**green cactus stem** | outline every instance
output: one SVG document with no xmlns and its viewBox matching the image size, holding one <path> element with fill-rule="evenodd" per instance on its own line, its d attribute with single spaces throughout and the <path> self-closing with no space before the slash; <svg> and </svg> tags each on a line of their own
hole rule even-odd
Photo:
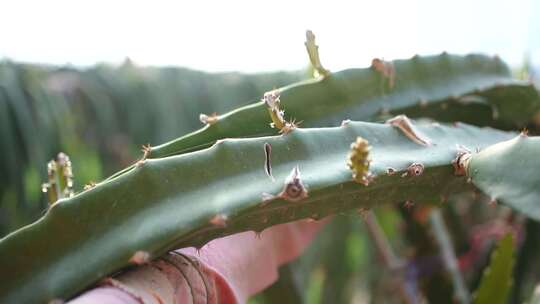
<svg viewBox="0 0 540 304">
<path fill-rule="evenodd" d="M 463 150 L 458 153 L 455 162 L 456 174 L 467 175 L 472 183 L 486 194 L 491 197 L 493 202 L 500 202 L 536 220 L 540 220 L 540 176 L 538 172 L 540 165 L 540 137 L 530 137 L 523 133 L 510 140 L 505 141 L 486 148 L 477 153 Z"/>
<path fill-rule="evenodd" d="M 528 121 L 540 108 L 540 98 L 537 91 L 531 84 L 512 79 L 506 65 L 499 60 L 480 55 L 455 56 L 444 53 L 442 55 L 423 57 L 416 56 L 408 60 L 397 60 L 392 62 L 395 72 L 395 84 L 391 93 L 381 92 L 378 85 L 380 76 L 378 71 L 372 68 L 343 70 L 319 79 L 306 81 L 278 89 L 272 93 L 279 96 L 280 109 L 288 115 L 302 121 L 304 127 L 329 127 L 339 125 L 344 118 L 372 121 L 380 120 L 392 113 L 406 112 L 414 117 L 425 116 L 444 121 L 460 121 L 484 125 L 488 124 L 521 125 Z M 148 158 L 156 158 L 184 153 L 208 147 L 220 139 L 276 135 L 281 128 L 274 129 L 268 123 L 279 123 L 268 116 L 268 106 L 264 97 L 263 100 L 219 116 L 216 122 L 199 130 L 164 144 L 151 148 Z M 471 118 L 472 109 L 485 113 Z M 480 101 L 467 103 L 463 101 L 475 98 Z"/>
<path fill-rule="evenodd" d="M 423 202 L 436 202 L 440 197 L 472 190 L 465 177 L 454 176 L 451 164 L 459 145 L 472 149 L 485 147 L 510 138 L 513 134 L 486 128 L 481 129 L 463 124 L 457 127 L 434 124 L 414 125 L 418 130 L 434 143 L 430 147 L 417 144 L 392 125 L 360 122 L 349 122 L 340 127 L 329 128 L 297 129 L 285 136 L 221 140 L 208 149 L 160 159 L 147 159 L 127 173 L 99 184 L 70 198 L 62 199 L 52 206 L 40 220 L 13 233 L 0 240 L 0 270 L 9 279 L 0 284 L 0 303 L 43 303 L 55 298 L 67 299 L 105 277 L 139 261 L 153 259 L 172 249 L 191 246 L 200 247 L 215 238 L 247 230 L 261 231 L 267 227 L 304 218 L 318 219 L 328 215 L 361 208 L 368 209 L 376 205 L 408 201 Z M 353 181 L 350 169 L 346 165 L 350 144 L 360 136 L 370 142 L 370 171 L 375 177 L 368 187 Z M 266 172 L 264 147 L 267 142 L 272 148 L 272 172 L 276 182 L 269 179 Z M 388 168 L 394 168 L 396 173 L 404 173 L 414 163 L 422 164 L 424 170 L 418 175 L 387 174 Z"/>
</svg>

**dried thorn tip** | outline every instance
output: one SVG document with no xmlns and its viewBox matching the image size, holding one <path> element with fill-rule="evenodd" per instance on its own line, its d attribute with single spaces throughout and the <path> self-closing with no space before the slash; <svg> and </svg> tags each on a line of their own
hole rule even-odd
<svg viewBox="0 0 540 304">
<path fill-rule="evenodd" d="M 371 148 L 369 145 L 368 141 L 360 137 L 357 137 L 356 141 L 351 144 L 351 150 L 349 156 L 348 163 L 347 163 L 352 172 L 353 179 L 357 182 L 367 186 L 372 179 L 372 175 L 369 171 L 369 168 L 371 160 L 369 157 L 369 152 Z"/>
</svg>

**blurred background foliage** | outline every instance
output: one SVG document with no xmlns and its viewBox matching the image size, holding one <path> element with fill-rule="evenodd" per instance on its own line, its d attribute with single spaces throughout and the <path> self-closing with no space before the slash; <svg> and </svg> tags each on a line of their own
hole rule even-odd
<svg viewBox="0 0 540 304">
<path fill-rule="evenodd" d="M 85 184 L 100 180 L 137 160 L 142 154 L 141 145 L 162 143 L 201 127 L 198 114 L 224 113 L 229 110 L 258 100 L 264 92 L 309 77 L 312 71 L 282 72 L 260 74 L 220 73 L 213 74 L 181 68 L 160 68 L 138 67 L 128 59 L 120 66 L 99 65 L 87 69 L 21 64 L 8 61 L 0 62 L 0 195 L 0 237 L 37 219 L 46 211 L 46 197 L 41 192 L 41 184 L 47 178 L 46 163 L 61 151 L 69 155 L 73 164 L 76 191 L 80 191 Z M 301 257 L 280 269 L 280 279 L 272 286 L 252 299 L 250 303 L 400 303 L 404 302 L 455 303 L 451 273 L 446 269 L 440 253 L 441 243 L 433 229 L 438 220 L 432 215 L 441 211 L 468 292 L 476 289 L 496 241 L 509 231 L 517 236 L 517 253 L 511 303 L 521 303 L 531 295 L 535 285 L 540 279 L 538 251 L 540 243 L 539 225 L 503 207 L 488 206 L 488 199 L 479 194 L 472 197 L 461 197 L 437 209 L 418 206 L 386 206 L 377 208 L 373 214 L 384 236 L 400 263 L 397 268 L 381 260 L 381 251 L 361 215 L 343 214 L 335 216 Z M 531 78 L 532 70 L 526 65 L 515 73 L 522 79 Z M 410 298 L 416 289 L 422 291 L 423 299 Z"/>
</svg>

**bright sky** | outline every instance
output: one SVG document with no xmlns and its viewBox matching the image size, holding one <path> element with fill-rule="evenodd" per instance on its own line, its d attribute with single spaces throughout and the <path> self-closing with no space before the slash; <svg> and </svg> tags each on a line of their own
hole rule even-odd
<svg viewBox="0 0 540 304">
<path fill-rule="evenodd" d="M 217 1 L 199 0 L 177 1 L 53 1 L 12 0 L 0 3 L 0 58 L 5 57 L 18 61 L 86 66 L 98 62 L 121 63 L 127 56 L 140 65 L 175 65 L 211 71 L 226 71 L 235 70 L 251 72 L 283 69 L 288 70 L 304 68 L 308 63 L 304 47 L 305 29 L 311 29 L 316 34 L 323 64 L 331 70 L 368 65 L 374 56 L 389 59 L 406 58 L 416 54 L 434 54 L 445 50 L 452 53 L 480 52 L 499 55 L 510 64 L 519 65 L 527 52 L 536 65 L 540 64 L 540 0 L 421 0 L 391 1 L 387 0 L 325 1 L 318 5 L 316 1 L 273 1 L 264 4 L 260 1 Z"/>
</svg>

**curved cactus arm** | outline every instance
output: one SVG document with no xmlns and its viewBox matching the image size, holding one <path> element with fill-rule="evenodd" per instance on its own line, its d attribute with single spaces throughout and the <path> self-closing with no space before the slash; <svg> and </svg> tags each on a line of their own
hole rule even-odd
<svg viewBox="0 0 540 304">
<path fill-rule="evenodd" d="M 496 144 L 476 153 L 465 151 L 458 156 L 458 167 L 464 167 L 464 171 L 469 177 L 474 185 L 491 197 L 493 201 L 501 202 L 535 220 L 540 220 L 540 176 L 539 172 L 540 164 L 540 137 L 528 137 L 523 133 L 510 140 Z"/>
<path fill-rule="evenodd" d="M 487 269 L 484 271 L 480 285 L 475 293 L 473 301 L 474 304 L 502 304 L 506 303 L 512 287 L 512 271 L 514 263 L 514 240 L 511 234 L 508 234 L 499 241 L 497 249 L 492 254 L 490 263 Z"/>
<path fill-rule="evenodd" d="M 246 230 L 262 231 L 265 227 L 309 217 L 315 219 L 356 208 L 369 208 L 377 204 L 409 201 L 436 202 L 444 195 L 471 190 L 464 177 L 453 176 L 451 163 L 459 144 L 474 150 L 510 138 L 512 134 L 491 129 L 482 129 L 465 125 L 454 127 L 435 124 L 417 125 L 416 129 L 433 141 L 430 146 L 419 145 L 404 135 L 400 129 L 388 124 L 349 122 L 340 127 L 332 128 L 297 129 L 284 136 L 223 140 L 208 149 L 171 157 L 141 161 L 133 170 L 70 198 L 60 200 L 38 221 L 0 240 L 0 269 L 9 279 L 0 284 L 0 303 L 44 302 L 54 298 L 68 298 L 102 278 L 130 264 L 142 263 L 174 248 L 203 245 L 211 239 Z M 347 166 L 350 145 L 359 135 L 370 143 L 370 182 L 368 186 L 353 182 L 352 173 Z M 275 182 L 268 176 L 265 167 L 265 143 L 272 146 L 271 165 Z"/>
<path fill-rule="evenodd" d="M 540 98 L 533 85 L 512 79 L 506 65 L 499 60 L 480 55 L 457 56 L 444 53 L 443 55 L 423 57 L 416 56 L 408 60 L 397 60 L 392 62 L 394 83 L 390 91 L 380 87 L 387 82 L 385 74 L 376 68 L 351 69 L 329 74 L 323 78 L 301 82 L 279 89 L 281 105 L 287 119 L 301 121 L 304 127 L 326 127 L 339 125 L 343 118 L 358 120 L 375 121 L 384 118 L 384 113 L 393 113 L 400 114 L 404 111 L 415 117 L 427 116 L 443 121 L 466 121 L 473 124 L 477 117 L 470 117 L 471 111 L 481 109 L 484 117 L 480 124 L 493 124 L 494 119 L 508 125 L 522 124 L 529 120 L 530 116 L 540 109 Z M 148 158 L 156 158 L 189 152 L 210 146 L 219 139 L 276 135 L 279 131 L 270 126 L 271 121 L 265 101 L 260 101 L 219 116 L 212 123 L 197 131 L 151 149 Z M 521 111 L 524 107 L 529 111 Z M 479 102 L 470 102 L 475 99 Z"/>
</svg>

